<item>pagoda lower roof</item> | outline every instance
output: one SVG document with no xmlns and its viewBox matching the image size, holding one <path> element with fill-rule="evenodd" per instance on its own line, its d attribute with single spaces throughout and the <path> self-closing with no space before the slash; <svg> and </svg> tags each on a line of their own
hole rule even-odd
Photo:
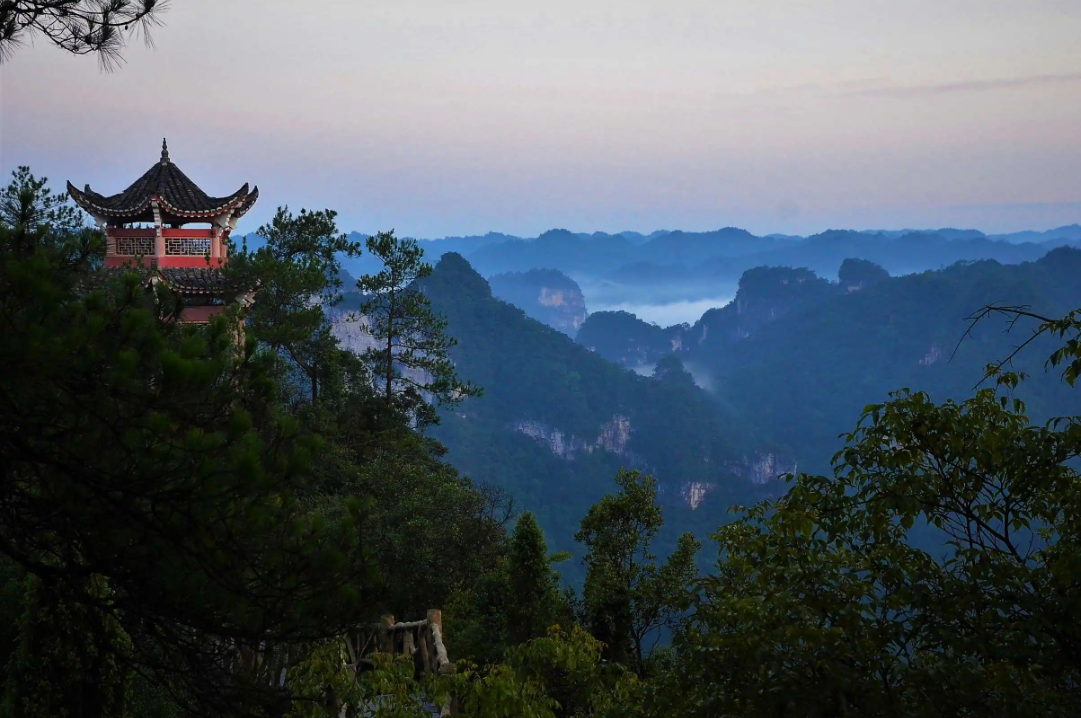
<svg viewBox="0 0 1081 718">
<path fill-rule="evenodd" d="M 199 221 L 206 221 L 229 213 L 235 219 L 246 213 L 258 198 L 258 187 L 249 190 L 247 182 L 234 193 L 224 197 L 213 197 L 206 194 L 169 159 L 168 151 L 163 141 L 162 158 L 125 190 L 115 195 L 106 196 L 94 191 L 87 184 L 82 191 L 67 182 L 68 193 L 77 204 L 92 215 L 123 222 L 154 221 L 153 202 L 157 203 L 160 215 L 173 219 Z"/>
<path fill-rule="evenodd" d="M 86 292 L 105 287 L 125 276 L 135 274 L 143 286 L 149 287 L 156 282 L 161 282 L 180 295 L 193 298 L 204 297 L 208 299 L 237 297 L 257 289 L 230 276 L 225 272 L 217 268 L 149 267 L 135 265 L 120 267 L 104 267 L 89 273 L 80 279 L 77 287 L 80 292 Z"/>
</svg>

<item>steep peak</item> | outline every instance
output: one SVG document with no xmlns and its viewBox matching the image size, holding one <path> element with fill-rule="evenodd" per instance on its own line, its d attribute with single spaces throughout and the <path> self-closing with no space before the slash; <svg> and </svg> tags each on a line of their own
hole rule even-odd
<svg viewBox="0 0 1081 718">
<path fill-rule="evenodd" d="M 556 228 L 547 231 L 539 235 L 536 241 L 550 241 L 557 240 L 561 241 L 574 240 L 580 241 L 580 237 L 566 229 Z"/>
<path fill-rule="evenodd" d="M 731 226 L 727 226 L 716 231 L 717 234 L 729 237 L 756 238 L 752 233 L 745 229 Z"/>
<path fill-rule="evenodd" d="M 694 387 L 695 383 L 692 375 L 688 372 L 680 359 L 673 354 L 667 354 L 658 360 L 652 374 L 653 378 L 671 385 Z"/>
<path fill-rule="evenodd" d="M 891 274 L 881 266 L 871 261 L 857 258 L 846 258 L 842 263 L 839 269 L 838 276 L 840 283 L 845 286 L 846 291 L 854 291 L 865 288 L 889 279 Z"/>
<path fill-rule="evenodd" d="M 798 284 L 819 279 L 813 270 L 806 268 L 798 268 L 779 266 L 760 266 L 746 270 L 740 278 L 737 292 L 751 292 L 783 285 Z"/>
<path fill-rule="evenodd" d="M 1081 249 L 1064 246 L 1049 250 L 1037 263 L 1047 265 L 1059 270 L 1064 270 L 1076 272 L 1081 272 Z"/>
<path fill-rule="evenodd" d="M 580 292 L 580 286 L 567 275 L 558 269 L 544 268 L 535 268 L 524 271 L 515 271 L 500 273 L 489 277 L 489 284 L 498 281 L 518 281 L 535 283 L 539 284 L 544 283 L 554 287 L 565 288 L 572 288 Z"/>
<path fill-rule="evenodd" d="M 459 297 L 490 298 L 491 292 L 488 282 L 475 270 L 463 256 L 456 252 L 447 252 L 442 255 L 431 274 L 424 282 L 425 291 L 431 294 Z"/>
</svg>

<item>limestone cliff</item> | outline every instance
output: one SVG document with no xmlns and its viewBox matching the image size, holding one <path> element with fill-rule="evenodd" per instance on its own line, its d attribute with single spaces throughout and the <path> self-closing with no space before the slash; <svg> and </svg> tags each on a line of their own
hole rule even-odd
<svg viewBox="0 0 1081 718">
<path fill-rule="evenodd" d="M 536 269 L 525 272 L 512 272 L 494 275 L 488 279 L 493 295 L 520 308 L 529 316 L 573 337 L 586 319 L 587 313 L 584 296 L 580 287 L 575 281 L 561 272 L 550 269 Z"/>
</svg>

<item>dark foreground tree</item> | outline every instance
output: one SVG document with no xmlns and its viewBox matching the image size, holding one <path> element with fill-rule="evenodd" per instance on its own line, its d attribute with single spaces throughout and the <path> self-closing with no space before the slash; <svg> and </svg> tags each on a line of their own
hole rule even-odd
<svg viewBox="0 0 1081 718">
<path fill-rule="evenodd" d="M 398 239 L 391 230 L 368 238 L 366 249 L 384 263 L 381 272 L 363 277 L 357 282 L 358 289 L 367 296 L 361 310 L 375 344 L 365 352 L 363 358 L 369 367 L 377 389 L 388 405 L 393 405 L 412 417 L 419 428 L 439 422 L 435 406 L 454 406 L 466 397 L 481 395 L 481 389 L 470 383 L 459 380 L 448 354 L 457 341 L 446 334 L 446 320 L 432 310 L 431 303 L 417 283 L 431 274 L 432 266 L 422 261 L 423 251 L 414 239 Z"/>
<path fill-rule="evenodd" d="M 519 518 L 500 555 L 479 570 L 472 580 L 459 585 L 449 602 L 446 614 L 449 635 L 454 635 L 455 657 L 479 662 L 499 662 L 508 648 L 545 636 L 551 626 L 571 627 L 575 622 L 573 595 L 560 589 L 560 575 L 553 565 L 569 559 L 569 554 L 549 554 L 546 541 L 534 514 L 525 511 Z"/>
<path fill-rule="evenodd" d="M 526 511 L 519 518 L 510 539 L 507 567 L 507 620 L 508 642 L 513 645 L 544 636 L 548 628 L 557 624 L 567 624 L 572 616 L 566 597 L 559 590 L 559 575 L 553 568 L 553 563 L 570 558 L 565 554 L 550 556 L 544 536 L 534 514 Z"/>
<path fill-rule="evenodd" d="M 592 634 L 607 645 L 608 658 L 628 666 L 640 676 L 647 674 L 649 654 L 659 639 L 661 630 L 674 628 L 690 599 L 689 586 L 697 576 L 694 559 L 701 545 L 690 533 L 680 535 L 676 551 L 660 566 L 650 548 L 664 522 L 662 512 L 657 502 L 657 486 L 654 477 L 622 469 L 615 480 L 621 491 L 606 496 L 588 511 L 575 538 L 586 547 L 587 575 L 583 593 L 587 622 Z"/>
<path fill-rule="evenodd" d="M 175 300 L 166 293 L 152 291 L 140 273 L 88 273 L 89 255 L 81 251 L 80 234 L 58 231 L 45 224 L 19 229 L 4 222 L 0 231 L 0 552 L 34 578 L 36 595 L 62 597 L 55 610 L 83 625 L 63 625 L 64 632 L 89 634 L 115 621 L 127 639 L 92 644 L 120 665 L 150 677 L 191 708 L 220 714 L 269 705 L 280 699 L 251 651 L 260 646 L 285 646 L 334 635 L 361 620 L 369 563 L 359 544 L 360 502 L 343 502 L 332 515 L 306 499 L 311 456 L 320 444 L 280 410 L 271 358 L 236 342 L 235 319 L 218 318 L 206 328 L 176 324 Z M 30 622 L 19 641 L 37 641 L 44 624 Z"/>
<path fill-rule="evenodd" d="M 36 576 L 25 582 L 25 608 L 17 624 L 20 630 L 18 650 L 9 662 L 0 713 L 4 718 L 59 717 L 107 718 L 124 715 L 127 680 L 125 660 L 131 653 L 127 638 L 113 612 L 96 609 L 69 595 L 64 584 L 46 583 Z M 103 579 L 99 576 L 90 579 L 90 584 L 83 589 L 105 600 L 109 599 L 109 590 Z"/>
<path fill-rule="evenodd" d="M 0 64 L 7 60 L 24 41 L 39 35 L 61 49 L 76 55 L 97 54 L 103 69 L 114 69 L 121 60 L 121 51 L 134 33 L 141 33 L 147 45 L 151 43 L 150 28 L 160 24 L 160 15 L 167 4 L 167 0 L 2 0 L 0 4 Z"/>
</svg>

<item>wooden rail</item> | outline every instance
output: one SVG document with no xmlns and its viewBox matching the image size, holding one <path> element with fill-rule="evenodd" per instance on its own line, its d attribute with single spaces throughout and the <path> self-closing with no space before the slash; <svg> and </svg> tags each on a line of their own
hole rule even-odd
<svg viewBox="0 0 1081 718">
<path fill-rule="evenodd" d="M 410 622 L 396 622 L 392 615 L 384 615 L 380 622 L 346 634 L 345 639 L 351 667 L 358 673 L 371 669 L 373 664 L 369 656 L 376 652 L 410 656 L 414 663 L 415 678 L 424 675 L 446 675 L 454 672 L 454 664 L 450 662 L 442 635 L 441 610 L 433 609 L 428 611 L 425 620 Z"/>
<path fill-rule="evenodd" d="M 384 615 L 380 622 L 349 631 L 344 637 L 348 658 L 347 666 L 355 676 L 375 668 L 371 655 L 376 652 L 410 656 L 413 660 L 415 680 L 427 675 L 447 675 L 455 673 L 455 665 L 450 662 L 442 634 L 441 610 L 428 610 L 426 619 L 410 622 L 396 622 L 393 616 Z M 287 692 L 289 687 L 288 667 L 299 657 L 283 646 L 275 647 L 260 643 L 250 646 L 231 644 L 222 651 L 221 660 L 227 671 L 245 672 L 256 681 Z M 438 709 L 438 715 L 449 716 L 456 712 L 455 701 Z M 357 716 L 371 714 L 345 711 L 342 715 Z"/>
</svg>

